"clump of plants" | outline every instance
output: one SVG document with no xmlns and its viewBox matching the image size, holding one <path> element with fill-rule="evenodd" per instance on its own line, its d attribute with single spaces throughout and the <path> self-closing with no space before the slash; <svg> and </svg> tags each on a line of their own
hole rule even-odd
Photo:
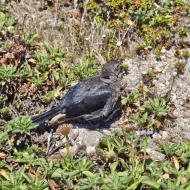
<svg viewBox="0 0 190 190">
<path fill-rule="evenodd" d="M 183 74 L 185 70 L 186 63 L 182 61 L 180 61 L 176 64 L 175 68 L 176 66 L 177 71 L 179 74 Z"/>
<path fill-rule="evenodd" d="M 85 157 L 85 156 L 77 158 L 73 157 L 66 157 L 60 160 L 54 161 L 47 160 L 43 158 L 43 150 L 36 145 L 32 145 L 24 150 L 18 150 L 15 148 L 4 153 L 5 159 L 0 161 L 1 170 L 0 171 L 0 187 L 3 187 L 4 189 L 27 188 L 31 189 L 36 188 L 47 188 L 51 187 L 60 188 L 83 189 L 90 189 L 94 188 L 105 189 L 124 189 L 128 188 L 135 189 L 139 188 L 144 189 L 150 188 L 155 189 L 162 189 L 166 188 L 173 189 L 176 187 L 180 189 L 187 188 L 189 187 L 189 159 L 188 150 L 189 144 L 186 142 L 177 145 L 164 145 L 158 150 L 166 155 L 166 159 L 161 162 L 152 161 L 146 151 L 147 145 L 150 139 L 149 137 L 144 137 L 140 138 L 133 132 L 126 132 L 120 129 L 109 135 L 104 136 L 96 149 L 96 156 L 91 158 Z M 12 165 L 9 164 L 11 155 L 12 161 Z"/>
<path fill-rule="evenodd" d="M 130 93 L 123 94 L 122 99 L 122 103 L 124 107 L 124 116 L 125 118 L 125 113 L 127 114 L 126 117 L 129 118 L 128 122 L 137 126 L 139 130 L 157 130 L 163 127 L 173 126 L 174 122 L 168 117 L 168 114 L 170 114 L 170 110 L 168 106 L 167 105 L 167 101 L 163 98 L 158 98 L 154 97 L 154 92 L 151 86 L 147 88 L 142 88 L 142 86 L 140 86 L 138 90 L 133 91 Z"/>
<path fill-rule="evenodd" d="M 179 29 L 179 36 L 182 37 L 186 37 L 188 34 L 188 29 L 184 27 L 183 27 Z"/>
<path fill-rule="evenodd" d="M 35 43 L 38 38 L 38 34 L 30 28 L 21 35 L 16 30 L 16 22 L 7 12 L 4 8 L 0 9 L 0 50 L 2 50 L 0 57 L 0 161 L 0 189 L 6 190 L 25 189 L 98 189 L 106 190 L 111 189 L 119 190 L 132 189 L 190 189 L 189 141 L 176 144 L 164 144 L 157 150 L 165 155 L 165 159 L 161 162 L 153 161 L 147 151 L 148 144 L 151 139 L 148 133 L 142 134 L 138 133 L 139 130 L 152 131 L 158 130 L 164 127 L 170 127 L 175 124 L 169 115 L 171 111 L 167 99 L 157 97 L 154 91 L 152 83 L 155 78 L 155 74 L 149 71 L 142 76 L 143 82 L 132 92 L 123 93 L 122 97 L 123 113 L 124 119 L 129 119 L 123 124 L 135 125 L 135 131 L 126 131 L 125 127 L 119 129 L 108 135 L 104 135 L 100 141 L 93 156 L 86 156 L 84 152 L 73 155 L 67 155 L 55 161 L 45 157 L 48 148 L 44 142 L 39 143 L 37 134 L 34 130 L 36 127 L 28 116 L 16 116 L 29 103 L 30 109 L 35 106 L 30 102 L 38 102 L 37 106 L 45 104 L 49 105 L 63 94 L 63 90 L 81 80 L 96 74 L 100 68 L 92 50 L 88 52 L 77 61 L 69 61 L 71 56 L 70 52 L 64 51 L 49 44 L 39 47 Z M 166 46 L 170 48 L 174 44 L 173 36 L 177 29 L 175 28 L 180 12 L 188 5 L 182 0 L 161 2 L 148 0 L 144 1 L 137 1 L 113 0 L 105 2 L 90 0 L 87 5 L 87 14 L 95 19 L 96 23 L 110 29 L 112 32 L 103 36 L 103 46 L 100 50 L 101 55 L 106 59 L 121 57 L 120 52 L 121 47 L 127 45 L 128 38 L 135 41 L 137 33 L 142 40 L 139 45 L 140 51 L 147 55 L 150 50 L 154 49 L 156 56 L 160 57 L 162 47 Z M 187 28 L 181 28 L 177 34 L 184 40 L 188 33 Z M 189 52 L 179 50 L 179 59 L 186 60 L 189 56 Z M 180 62 L 176 64 L 177 71 L 183 73 L 185 64 Z M 54 5 L 55 1 L 43 1 L 47 4 L 43 8 Z M 181 41 L 179 47 L 188 47 L 187 42 Z M 80 2 L 79 7 L 82 13 L 84 3 Z M 128 66 L 124 64 L 124 69 L 128 71 Z M 19 34 L 18 39 L 14 34 Z M 81 41 L 81 35 L 77 39 Z M 26 56 L 29 51 L 30 57 Z"/>
<path fill-rule="evenodd" d="M 36 99 L 40 99 L 41 103 L 48 103 L 57 99 L 60 97 L 60 92 L 80 80 L 93 75 L 100 70 L 92 53 L 88 53 L 80 59 L 76 65 L 69 63 L 69 53 L 60 49 L 56 48 L 50 44 L 46 43 L 41 47 L 37 46 L 36 43 L 38 39 L 38 34 L 31 28 L 24 31 L 18 30 L 18 26 L 15 21 L 11 23 L 12 17 L 2 8 L 0 21 L 3 32 L 0 35 L 0 39 L 2 51 L 0 58 L 0 81 L 1 85 L 0 90 L 3 96 L 5 96 L 8 100 L 4 106 L 7 107 L 16 96 L 15 102 L 18 102 L 30 95 L 35 93 Z M 1 108 L 2 113 L 8 112 L 8 108 Z M 19 112 L 24 108 L 19 105 Z M 10 25 L 12 28 L 11 32 L 9 29 Z M 8 91 L 4 89 L 9 89 Z"/>
<path fill-rule="evenodd" d="M 91 14 L 96 18 L 97 22 L 103 25 L 107 25 L 109 28 L 113 29 L 118 32 L 122 29 L 127 33 L 122 40 L 125 41 L 126 37 L 130 36 L 130 38 L 135 39 L 136 34 L 142 38 L 141 42 L 139 45 L 139 49 L 143 48 L 144 49 L 150 46 L 154 48 L 156 54 L 158 55 L 162 47 L 167 46 L 168 49 L 172 45 L 171 40 L 174 36 L 174 33 L 178 31 L 176 27 L 178 20 L 178 15 L 179 11 L 185 10 L 187 2 L 185 1 L 176 2 L 172 1 L 166 1 L 162 2 L 154 1 L 122 1 L 124 0 L 118 1 L 112 0 L 108 2 L 100 2 L 92 0 L 88 3 L 87 11 Z M 187 36 L 188 30 L 185 28 L 180 28 L 179 32 L 179 36 L 182 37 Z"/>
</svg>

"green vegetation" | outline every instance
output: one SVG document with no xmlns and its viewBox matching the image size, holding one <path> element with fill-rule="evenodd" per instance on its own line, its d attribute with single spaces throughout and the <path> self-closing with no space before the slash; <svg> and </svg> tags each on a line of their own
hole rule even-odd
<svg viewBox="0 0 190 190">
<path fill-rule="evenodd" d="M 7 133 L 11 133 L 10 132 L 13 134 L 17 133 L 22 134 L 29 132 L 31 129 L 35 128 L 35 125 L 31 122 L 30 117 L 26 116 L 22 116 L 24 117 L 19 117 L 6 123 L 4 127 L 5 128 L 5 132 Z"/>
<path fill-rule="evenodd" d="M 94 58 L 91 52 L 90 54 L 83 59 L 79 60 L 79 61 L 76 65 L 73 70 L 73 75 L 80 79 L 80 80 L 83 79 L 87 78 L 94 75 L 98 72 L 99 68 L 97 66 L 96 60 Z"/>
<path fill-rule="evenodd" d="M 56 48 L 50 42 L 44 42 L 39 45 L 40 35 L 32 26 L 24 30 L 10 14 L 4 6 L 0 4 L 0 190 L 44 190 L 51 189 L 106 190 L 110 189 L 117 190 L 155 189 L 190 190 L 190 141 L 185 141 L 179 144 L 165 143 L 159 146 L 158 151 L 166 156 L 164 160 L 160 162 L 152 160 L 147 152 L 148 145 L 151 139 L 151 134 L 167 127 L 171 127 L 175 125 L 174 119 L 169 116 L 173 109 L 169 101 L 164 98 L 157 97 L 154 92 L 153 80 L 157 77 L 152 70 L 142 75 L 142 82 L 131 92 L 123 92 L 121 99 L 123 110 L 123 117 L 128 120 L 126 124 L 135 128 L 128 130 L 124 127 L 102 137 L 93 156 L 87 156 L 85 152 L 65 155 L 55 161 L 47 157 L 47 142 L 42 141 L 40 135 L 34 130 L 35 126 L 28 115 L 32 115 L 58 102 L 68 88 L 79 81 L 94 75 L 100 71 L 99 59 L 109 60 L 113 58 L 126 58 L 126 50 L 130 42 L 137 42 L 136 53 L 145 56 L 151 51 L 160 59 L 162 52 L 162 48 L 168 49 L 175 48 L 177 74 L 183 75 L 186 66 L 186 62 L 189 57 L 189 52 L 186 48 L 190 46 L 186 39 L 189 35 L 189 29 L 184 26 L 178 26 L 178 22 L 189 14 L 190 5 L 184 0 L 169 1 L 141 0 L 115 0 L 99 2 L 94 0 L 90 0 L 86 7 L 85 17 L 75 16 L 74 20 L 78 18 L 84 22 L 73 26 L 73 35 L 76 39 L 68 50 Z M 94 38 L 88 31 L 100 32 L 99 40 L 100 44 L 93 48 L 90 40 L 84 43 L 84 37 Z M 44 0 L 45 8 L 54 11 L 54 1 Z M 83 28 L 85 25 L 90 27 L 93 20 L 97 26 L 88 30 Z M 81 0 L 78 8 L 82 10 L 85 6 Z M 63 147 L 69 149 L 69 137 Z M 129 66 L 126 64 L 122 66 L 127 71 Z M 62 24 L 67 26 L 65 21 L 61 18 Z M 95 31 L 98 27 L 102 28 L 102 31 Z M 76 43 L 80 46 L 86 45 L 86 47 L 76 47 Z M 190 97 L 187 97 L 187 103 L 190 103 Z M 138 131 L 146 131 L 143 135 Z"/>
<path fill-rule="evenodd" d="M 178 13 L 183 10 L 187 10 L 189 6 L 186 1 L 164 1 L 160 3 L 154 0 L 153 1 L 147 0 L 139 1 L 127 0 L 129 1 L 124 0 L 116 1 L 118 0 L 113 0 L 101 4 L 96 1 L 91 0 L 88 6 L 88 11 L 92 13 L 100 24 L 105 25 L 117 31 L 118 32 L 122 30 L 126 31 L 126 36 L 132 35 L 134 39 L 137 33 L 141 37 L 141 41 L 138 52 L 148 46 L 152 46 L 158 55 L 162 47 L 171 44 L 171 39 L 173 38 L 173 34 L 178 32 L 178 30 L 175 26 L 179 18 Z M 188 30 L 187 28 L 180 28 L 179 32 L 179 36 L 182 37 L 187 36 Z M 135 31 L 135 33 L 130 33 L 133 32 Z"/>
<path fill-rule="evenodd" d="M 183 27 L 184 28 L 180 28 L 179 31 L 179 36 L 182 37 L 186 37 L 188 33 L 188 29 Z"/>
<path fill-rule="evenodd" d="M 111 189 L 126 189 L 127 186 L 130 189 L 136 189 L 138 188 L 145 189 L 149 188 L 154 189 L 175 189 L 176 187 L 180 189 L 189 189 L 189 154 L 190 150 L 189 146 L 189 142 L 185 142 L 178 145 L 164 145 L 158 150 L 166 154 L 166 159 L 160 163 L 151 160 L 146 153 L 147 142 L 151 139 L 147 137 L 138 138 L 133 132 L 127 133 L 121 130 L 117 130 L 111 135 L 107 135 L 102 138 L 96 150 L 97 154 L 96 162 L 86 157 L 81 157 L 77 159 L 71 159 L 71 157 L 65 157 L 64 159 L 54 162 L 45 160 L 42 156 L 42 152 L 38 146 L 34 145 L 23 151 L 19 151 L 15 149 L 11 150 L 15 162 L 13 166 L 9 165 L 9 159 L 7 159 L 0 161 L 1 168 L 0 173 L 0 185 L 1 189 L 42 189 L 40 188 L 46 189 L 49 185 L 53 185 L 60 189 L 66 188 L 77 189 Z M 35 159 L 36 155 L 39 159 Z M 20 164 L 19 169 L 17 164 Z M 14 172 L 16 168 L 16 173 Z"/>
</svg>

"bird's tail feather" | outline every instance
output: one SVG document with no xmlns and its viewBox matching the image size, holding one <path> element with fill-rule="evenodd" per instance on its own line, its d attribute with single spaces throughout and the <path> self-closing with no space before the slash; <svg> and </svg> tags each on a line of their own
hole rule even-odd
<svg viewBox="0 0 190 190">
<path fill-rule="evenodd" d="M 33 117 L 32 118 L 32 122 L 37 124 L 40 125 L 51 119 L 57 115 L 58 114 L 62 112 L 60 108 L 60 106 L 58 106 L 44 113 L 37 115 Z"/>
</svg>

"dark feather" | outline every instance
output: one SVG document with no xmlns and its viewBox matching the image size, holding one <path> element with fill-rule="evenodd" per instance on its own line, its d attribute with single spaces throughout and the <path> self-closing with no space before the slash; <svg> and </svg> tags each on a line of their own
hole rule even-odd
<svg viewBox="0 0 190 190">
<path fill-rule="evenodd" d="M 51 119 L 58 114 L 61 113 L 60 105 L 56 106 L 58 107 L 53 108 L 50 110 L 46 112 L 39 115 L 35 116 L 32 117 L 32 122 L 37 124 L 40 125 Z"/>
</svg>

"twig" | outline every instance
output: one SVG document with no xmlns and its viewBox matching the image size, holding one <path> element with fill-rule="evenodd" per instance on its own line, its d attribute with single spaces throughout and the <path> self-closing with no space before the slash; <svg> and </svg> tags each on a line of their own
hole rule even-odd
<svg viewBox="0 0 190 190">
<path fill-rule="evenodd" d="M 48 153 L 46 154 L 46 158 L 47 157 L 53 154 L 54 153 L 60 148 L 64 146 L 64 142 L 61 141 L 57 146 L 54 146 L 54 145 L 50 148 Z"/>
<path fill-rule="evenodd" d="M 47 147 L 45 155 L 46 153 L 46 156 L 49 152 L 50 148 L 50 142 L 52 138 L 53 134 L 53 130 L 51 130 L 50 134 L 49 134 L 47 142 Z"/>
</svg>

